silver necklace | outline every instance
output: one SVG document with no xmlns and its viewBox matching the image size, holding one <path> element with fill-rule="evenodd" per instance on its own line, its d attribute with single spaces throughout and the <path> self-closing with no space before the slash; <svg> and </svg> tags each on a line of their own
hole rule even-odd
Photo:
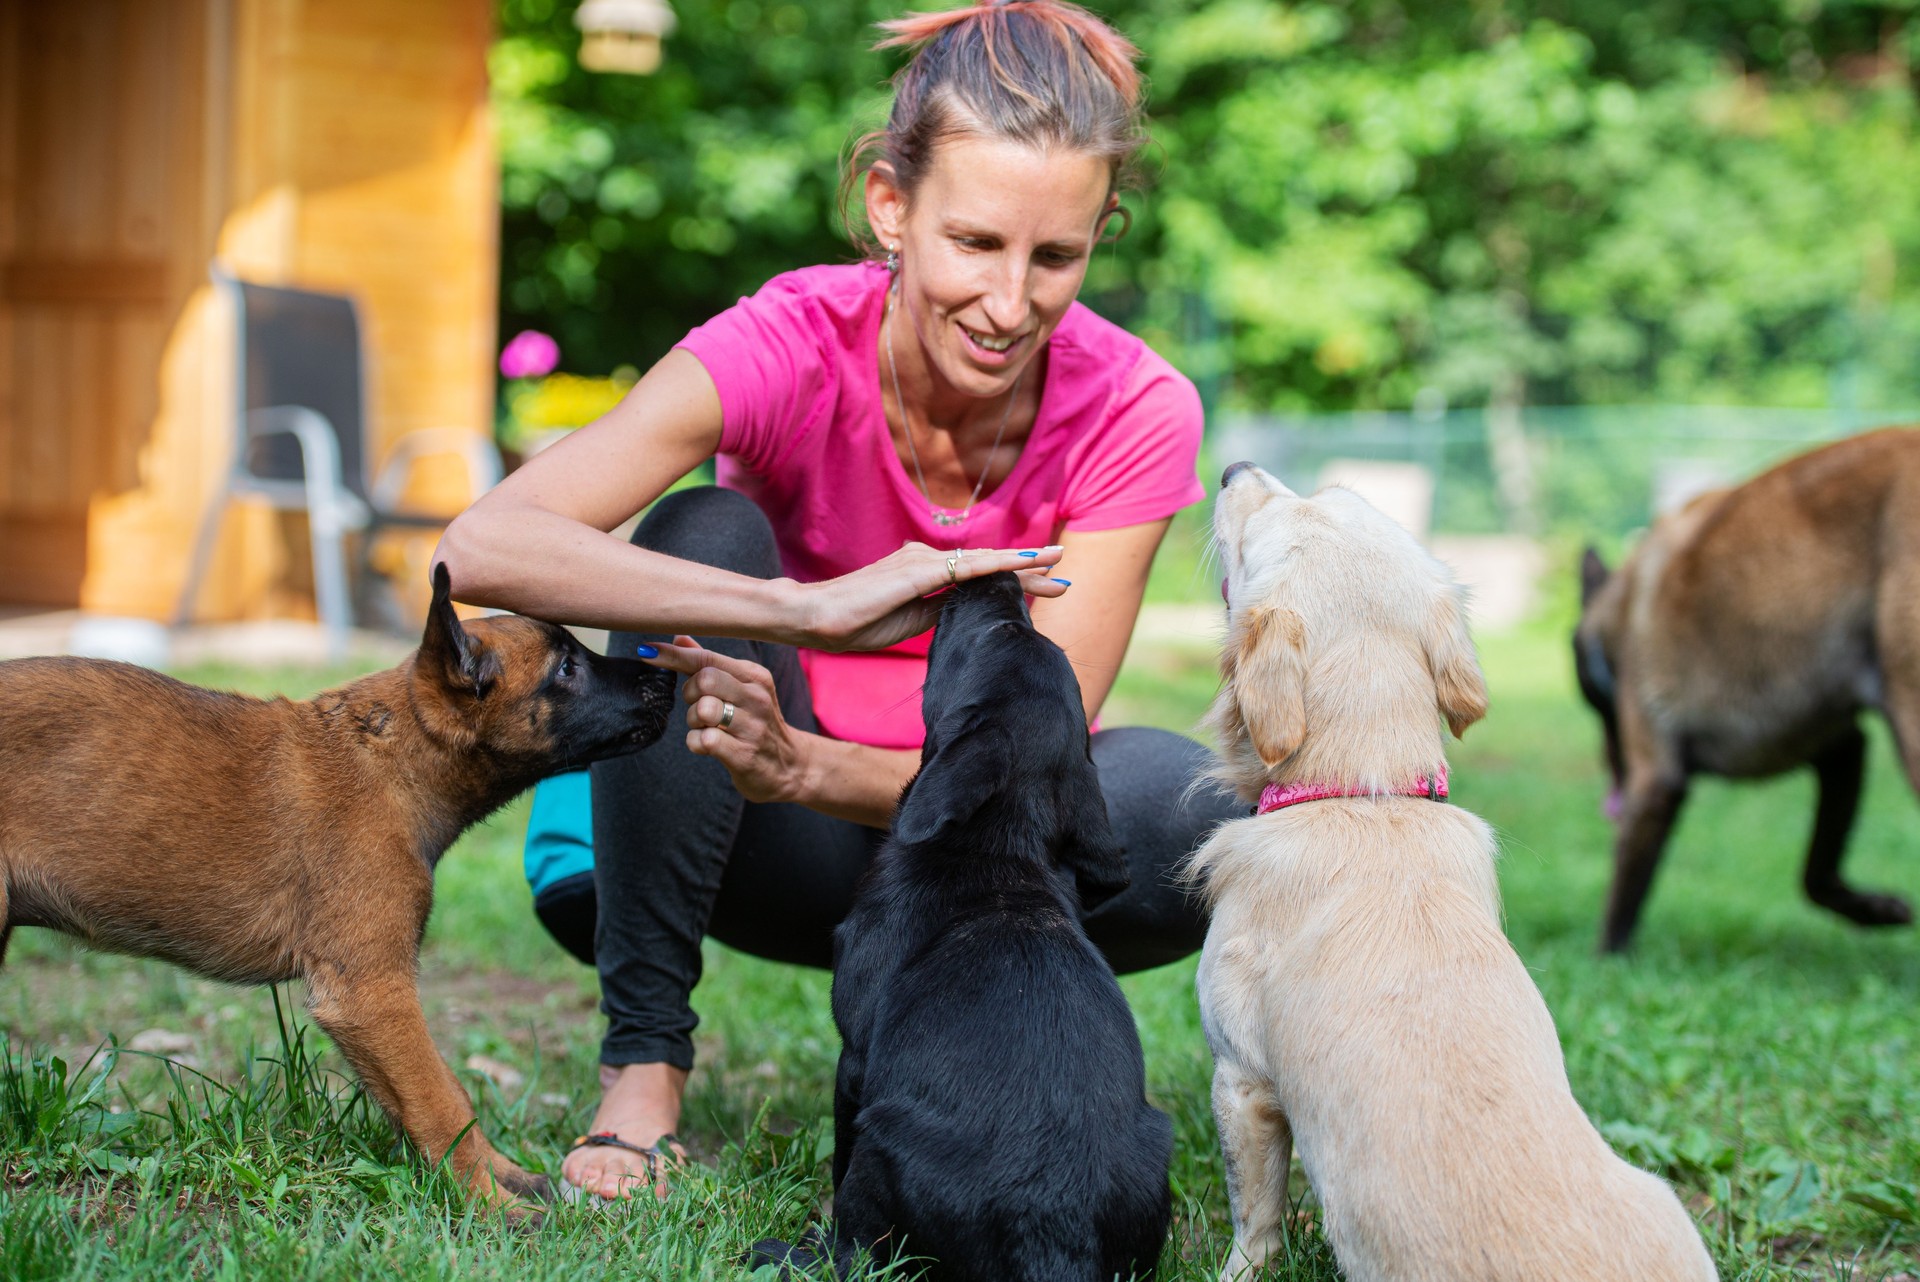
<svg viewBox="0 0 1920 1282">
<path fill-rule="evenodd" d="M 929 513 L 940 526 L 958 526 L 964 523 L 978 499 L 1004 435 L 1024 372 L 1023 368 L 1009 392 L 1006 408 L 989 453 L 987 461 L 965 507 L 956 513 L 933 503 L 923 473 L 911 424 L 900 387 L 891 335 L 891 325 L 897 293 L 890 288 L 884 330 L 891 380 L 918 485 L 929 507 Z"/>
</svg>

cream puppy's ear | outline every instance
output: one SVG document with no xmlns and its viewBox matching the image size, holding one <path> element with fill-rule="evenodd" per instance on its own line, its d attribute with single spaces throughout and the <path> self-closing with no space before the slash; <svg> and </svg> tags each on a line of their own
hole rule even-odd
<svg viewBox="0 0 1920 1282">
<path fill-rule="evenodd" d="M 1485 684 L 1461 606 L 1458 590 L 1450 585 L 1438 595 L 1424 639 L 1427 658 L 1435 684 L 1437 705 L 1456 738 L 1487 713 L 1487 695 Z"/>
<path fill-rule="evenodd" d="M 1263 765 L 1272 770 L 1297 751 L 1306 734 L 1304 702 L 1304 625 L 1299 615 L 1289 610 L 1252 608 L 1238 632 L 1238 646 L 1230 652 L 1227 687 L 1222 693 L 1223 700 L 1232 700 L 1233 707 Z"/>
</svg>

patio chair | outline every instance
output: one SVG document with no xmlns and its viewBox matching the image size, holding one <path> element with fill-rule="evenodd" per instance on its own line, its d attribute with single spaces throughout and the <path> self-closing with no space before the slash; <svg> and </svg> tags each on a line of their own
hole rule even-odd
<svg viewBox="0 0 1920 1282">
<path fill-rule="evenodd" d="M 343 656 L 355 613 L 346 550 L 347 533 L 360 534 L 359 570 L 363 586 L 374 576 L 369 551 L 382 529 L 441 529 L 451 515 L 410 510 L 401 505 L 410 469 L 423 458 L 450 453 L 464 458 L 473 499 L 499 482 L 502 460 L 491 441 L 459 428 L 424 428 L 402 435 L 376 470 L 371 469 L 364 361 L 357 308 L 349 297 L 238 280 L 217 264 L 210 270 L 215 287 L 231 302 L 235 318 L 236 426 L 233 462 L 204 513 L 174 620 L 177 627 L 189 621 L 230 500 L 242 495 L 283 510 L 307 513 L 317 608 L 333 655 Z"/>
</svg>

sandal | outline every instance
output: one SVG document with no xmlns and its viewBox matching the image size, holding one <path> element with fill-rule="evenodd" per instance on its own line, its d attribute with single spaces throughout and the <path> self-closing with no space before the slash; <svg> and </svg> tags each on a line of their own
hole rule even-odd
<svg viewBox="0 0 1920 1282">
<path fill-rule="evenodd" d="M 681 1159 L 667 1147 L 680 1142 L 673 1133 L 665 1133 L 651 1146 L 643 1147 L 622 1139 L 612 1131 L 579 1135 L 569 1149 L 569 1153 L 584 1147 L 609 1147 L 622 1149 L 640 1156 L 645 1160 L 646 1186 L 650 1191 L 658 1186 L 662 1165 L 676 1163 Z M 563 1199 L 570 1201 L 578 1201 L 589 1195 L 563 1178 L 559 1182 Z M 594 1194 L 596 1200 L 609 1203 L 617 1200 Z M 635 1182 L 638 1176 L 630 1176 Z"/>
</svg>

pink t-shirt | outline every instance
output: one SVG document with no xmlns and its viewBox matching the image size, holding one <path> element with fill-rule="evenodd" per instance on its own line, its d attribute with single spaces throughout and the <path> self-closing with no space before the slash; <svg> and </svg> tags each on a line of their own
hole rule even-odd
<svg viewBox="0 0 1920 1282">
<path fill-rule="evenodd" d="M 771 520 L 787 576 L 815 582 L 852 572 L 914 539 L 936 547 L 1028 548 L 1048 545 L 1064 530 L 1098 530 L 1160 520 L 1205 496 L 1195 470 L 1204 419 L 1193 384 L 1134 337 L 1075 302 L 1049 339 L 1046 379 L 1035 424 L 1011 474 L 977 502 L 963 526 L 939 526 L 891 441 L 882 406 L 876 349 L 888 278 L 878 263 L 811 267 L 782 275 L 681 340 L 716 383 L 723 413 L 718 482 L 751 496 Z M 924 738 L 919 701 L 931 631 L 883 651 L 843 654 L 801 650 L 820 729 L 835 738 L 889 748 L 917 748 Z"/>
</svg>

